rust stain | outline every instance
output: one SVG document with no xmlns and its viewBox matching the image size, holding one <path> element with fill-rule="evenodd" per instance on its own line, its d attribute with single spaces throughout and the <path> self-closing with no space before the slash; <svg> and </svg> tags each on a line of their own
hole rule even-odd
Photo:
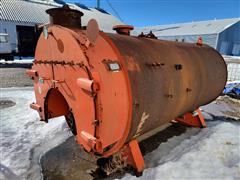
<svg viewBox="0 0 240 180">
<path fill-rule="evenodd" d="M 133 60 L 135 59 L 132 57 L 127 57 L 126 60 L 127 65 L 127 69 L 130 71 L 139 71 L 137 72 L 141 71 L 141 70 L 137 62 Z"/>
</svg>

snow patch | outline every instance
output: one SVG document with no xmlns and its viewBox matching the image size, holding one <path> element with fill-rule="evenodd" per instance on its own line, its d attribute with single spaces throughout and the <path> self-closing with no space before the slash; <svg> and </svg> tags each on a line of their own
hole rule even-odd
<svg viewBox="0 0 240 180">
<path fill-rule="evenodd" d="M 71 134 L 68 129 L 64 117 L 55 118 L 51 120 L 47 123 L 40 122 L 39 119 L 38 113 L 30 108 L 29 104 L 36 101 L 35 100 L 33 88 L 2 88 L 0 91 L 1 98 L 8 99 L 13 101 L 17 104 L 12 107 L 1 109 L 1 113 L 0 115 L 1 119 L 0 126 L 0 160 L 1 164 L 0 169 L 0 179 L 12 179 L 11 177 L 15 176 L 21 179 L 41 179 L 41 172 L 39 163 L 40 155 L 44 153 L 55 146 L 59 145 L 61 143 L 71 136 Z"/>
<path fill-rule="evenodd" d="M 197 130 L 193 128 L 188 129 L 187 132 L 179 136 L 169 139 L 166 143 L 162 143 L 156 150 L 148 154 L 144 157 L 147 168 L 143 171 L 143 176 L 137 178 L 128 174 L 122 179 L 195 179 L 236 179 L 240 178 L 240 123 L 234 123 L 221 121 L 215 122 L 208 121 L 208 127 L 197 132 Z"/>
<path fill-rule="evenodd" d="M 23 57 L 21 60 L 20 57 L 16 56 L 15 56 L 13 61 L 7 60 L 9 61 L 3 60 L 5 59 L 0 59 L 0 63 L 7 64 L 30 64 L 34 61 L 34 57 Z"/>
</svg>

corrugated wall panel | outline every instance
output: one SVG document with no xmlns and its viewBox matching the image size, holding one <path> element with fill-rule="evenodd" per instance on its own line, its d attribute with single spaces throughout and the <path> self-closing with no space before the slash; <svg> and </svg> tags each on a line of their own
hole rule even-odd
<svg viewBox="0 0 240 180">
<path fill-rule="evenodd" d="M 176 36 L 160 36 L 158 37 L 159 39 L 175 41 L 178 40 L 180 42 L 184 41 L 185 42 L 196 43 L 199 37 L 202 37 L 203 41 L 203 43 L 208 45 L 214 48 L 216 48 L 217 34 L 207 34 L 203 35 L 192 35 Z"/>
<path fill-rule="evenodd" d="M 240 56 L 240 22 L 237 23 L 229 27 L 219 34 L 217 49 L 223 54 L 228 55 Z"/>
<path fill-rule="evenodd" d="M 12 51 L 16 51 L 18 46 L 18 42 L 17 35 L 16 27 L 17 25 L 26 26 L 34 26 L 34 24 L 25 23 L 21 22 L 16 22 L 6 21 L 0 20 L 0 31 L 1 33 L 5 33 L 9 34 L 10 41 L 12 49 Z"/>
<path fill-rule="evenodd" d="M 32 2 L 28 1 L 16 0 L 0 0 L 1 4 L 0 20 L 19 22 L 28 23 L 32 25 L 33 24 L 38 24 L 45 23 L 49 22 L 49 17 L 47 13 L 45 13 L 46 10 L 50 8 L 59 7 L 63 5 L 56 6 L 47 4 L 45 4 Z M 121 21 L 111 14 L 103 13 L 93 8 L 88 8 L 91 10 L 85 10 L 75 5 L 71 4 L 68 5 L 72 8 L 83 12 L 85 14 L 82 18 L 82 26 L 86 26 L 89 20 L 93 18 L 96 19 L 99 25 L 100 29 L 106 32 L 113 32 L 112 27 L 119 24 L 123 24 Z"/>
<path fill-rule="evenodd" d="M 45 12 L 45 10 L 50 8 L 57 7 L 55 6 L 37 3 L 30 2 L 26 1 L 18 0 L 1 0 L 1 20 L 6 20 L 18 22 L 37 23 L 44 23 L 48 22 L 48 16 Z"/>
</svg>

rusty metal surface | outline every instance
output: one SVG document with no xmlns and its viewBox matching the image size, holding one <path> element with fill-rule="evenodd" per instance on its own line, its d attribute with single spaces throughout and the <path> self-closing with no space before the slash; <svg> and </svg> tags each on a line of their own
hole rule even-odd
<svg viewBox="0 0 240 180">
<path fill-rule="evenodd" d="M 34 81 L 34 88 L 37 102 L 31 106 L 39 112 L 40 118 L 45 121 L 51 118 L 63 115 L 67 118 L 68 124 L 73 124 L 68 121 L 70 116 L 76 127 L 69 126 L 75 130 L 76 140 L 89 152 L 93 152 L 105 157 L 115 154 L 129 141 L 189 112 L 196 110 L 201 106 L 214 100 L 222 91 L 225 85 L 227 77 L 226 65 L 222 57 L 212 48 L 202 45 L 157 40 L 152 32 L 146 35 L 143 34 L 139 37 L 129 37 L 132 26 L 117 26 L 113 28 L 120 34 L 108 34 L 99 31 L 96 20 L 90 20 L 86 29 L 82 29 L 80 19 L 83 13 L 65 7 L 47 10 L 51 17 L 51 22 L 49 26 L 45 27 L 37 46 L 34 63 L 32 69 L 28 74 Z"/>
<path fill-rule="evenodd" d="M 173 42 L 144 38 L 140 38 L 110 34 L 108 35 L 119 50 L 125 61 L 126 62 L 131 85 L 133 102 L 133 109 L 131 126 L 128 140 L 134 137 L 136 137 L 149 131 L 184 114 L 184 113 L 194 111 L 199 107 L 212 101 L 220 95 L 225 85 L 227 78 L 227 71 L 225 62 L 219 53 L 209 46 L 199 46 L 195 44 Z"/>
<path fill-rule="evenodd" d="M 77 10 L 70 9 L 69 6 L 65 5 L 61 8 L 54 8 L 46 10 L 46 13 L 49 14 L 50 18 L 50 24 L 60 25 L 66 27 L 77 28 L 81 28 L 81 16 L 83 16 L 83 13 Z"/>
</svg>

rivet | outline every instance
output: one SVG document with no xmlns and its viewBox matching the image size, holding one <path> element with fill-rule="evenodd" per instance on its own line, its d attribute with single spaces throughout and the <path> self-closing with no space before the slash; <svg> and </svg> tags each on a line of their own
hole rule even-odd
<svg viewBox="0 0 240 180">
<path fill-rule="evenodd" d="M 175 64 L 175 69 L 177 70 L 181 70 L 182 69 L 182 65 L 180 64 Z"/>
</svg>

